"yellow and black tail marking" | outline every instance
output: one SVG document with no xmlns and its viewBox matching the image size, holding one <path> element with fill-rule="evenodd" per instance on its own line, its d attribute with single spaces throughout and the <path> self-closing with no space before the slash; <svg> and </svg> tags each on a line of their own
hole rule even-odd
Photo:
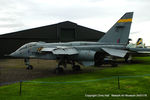
<svg viewBox="0 0 150 100">
<path fill-rule="evenodd" d="M 121 23 L 128 22 L 132 22 L 132 18 L 128 18 L 130 19 L 121 19 L 117 21 L 117 23 Z"/>
<path fill-rule="evenodd" d="M 137 46 L 138 45 L 142 44 L 143 40 L 142 38 L 139 38 L 137 42 Z"/>
</svg>

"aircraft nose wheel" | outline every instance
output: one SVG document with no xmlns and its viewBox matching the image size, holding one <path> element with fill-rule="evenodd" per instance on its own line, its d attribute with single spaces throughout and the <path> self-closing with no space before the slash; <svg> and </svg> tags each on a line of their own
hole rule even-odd
<svg viewBox="0 0 150 100">
<path fill-rule="evenodd" d="M 73 71 L 80 71 L 81 69 L 79 65 L 75 65 L 72 67 Z"/>
<path fill-rule="evenodd" d="M 33 66 L 32 65 L 28 65 L 26 69 L 28 70 L 32 70 L 33 68 Z"/>
<path fill-rule="evenodd" d="M 59 67 L 55 69 L 55 73 L 58 74 L 62 74 L 64 71 L 64 69 L 60 67 Z"/>
</svg>

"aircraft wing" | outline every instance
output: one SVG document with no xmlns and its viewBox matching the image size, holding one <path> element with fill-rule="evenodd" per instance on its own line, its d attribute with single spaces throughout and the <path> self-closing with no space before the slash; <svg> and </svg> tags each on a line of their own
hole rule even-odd
<svg viewBox="0 0 150 100">
<path fill-rule="evenodd" d="M 121 50 L 109 48 L 102 48 L 105 52 L 113 56 L 122 57 L 124 57 L 127 53 L 129 51 L 123 50 Z"/>
<path fill-rule="evenodd" d="M 129 51 L 137 53 L 146 54 L 150 54 L 150 48 L 129 48 Z"/>
<path fill-rule="evenodd" d="M 150 54 L 150 51 L 139 51 L 136 53 L 144 53 L 142 54 L 146 53 L 144 54 Z"/>
<path fill-rule="evenodd" d="M 51 52 L 56 55 L 74 55 L 79 53 L 75 48 L 69 47 L 68 47 L 59 46 L 55 48 L 45 47 L 47 48 L 43 48 L 42 47 L 41 52 Z"/>
</svg>

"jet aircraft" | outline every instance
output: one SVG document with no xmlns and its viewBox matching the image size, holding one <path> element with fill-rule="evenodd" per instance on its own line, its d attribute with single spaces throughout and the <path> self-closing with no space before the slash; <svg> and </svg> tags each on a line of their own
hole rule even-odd
<svg viewBox="0 0 150 100">
<path fill-rule="evenodd" d="M 55 43 L 36 42 L 32 42 L 25 44 L 18 49 L 14 52 L 9 55 L 13 57 L 18 57 L 24 59 L 26 66 L 27 64 L 27 69 L 31 69 L 33 68 L 31 64 L 30 66 L 29 59 L 41 59 L 56 60 L 58 61 L 58 65 L 56 68 L 56 73 L 60 73 L 64 70 L 61 66 L 65 67 L 64 68 L 68 65 L 66 64 L 71 64 L 73 70 L 78 71 L 80 70 L 80 66 L 76 64 L 76 62 L 79 64 L 86 66 L 90 66 L 95 64 L 95 62 L 103 63 L 105 57 L 109 56 L 110 57 L 125 57 L 125 56 L 128 52 L 127 43 L 128 45 L 128 39 L 130 31 L 131 24 L 132 22 L 133 12 L 127 12 L 111 27 L 103 37 L 96 42 L 82 42 L 84 41 L 77 42 Z"/>
<path fill-rule="evenodd" d="M 143 43 L 143 39 L 142 38 L 138 38 L 137 42 L 135 44 L 131 43 L 130 42 L 127 46 L 131 48 L 146 48 L 145 43 Z"/>
<path fill-rule="evenodd" d="M 146 47 L 144 42 L 143 44 L 143 39 L 142 38 L 138 38 L 137 42 L 135 43 L 137 44 L 129 43 L 127 46 L 127 47 L 129 51 L 128 52 L 124 58 L 125 58 L 125 62 L 129 63 L 132 62 L 132 57 L 139 57 L 150 56 L 150 48 L 147 48 L 147 45 Z"/>
</svg>

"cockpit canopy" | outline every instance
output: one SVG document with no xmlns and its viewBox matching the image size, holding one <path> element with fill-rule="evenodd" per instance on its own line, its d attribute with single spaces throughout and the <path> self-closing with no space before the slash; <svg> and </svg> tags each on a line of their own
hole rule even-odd
<svg viewBox="0 0 150 100">
<path fill-rule="evenodd" d="M 30 48 L 34 46 L 36 46 L 37 42 L 32 42 L 28 43 L 22 46 L 17 50 L 20 51 L 24 49 Z"/>
</svg>

